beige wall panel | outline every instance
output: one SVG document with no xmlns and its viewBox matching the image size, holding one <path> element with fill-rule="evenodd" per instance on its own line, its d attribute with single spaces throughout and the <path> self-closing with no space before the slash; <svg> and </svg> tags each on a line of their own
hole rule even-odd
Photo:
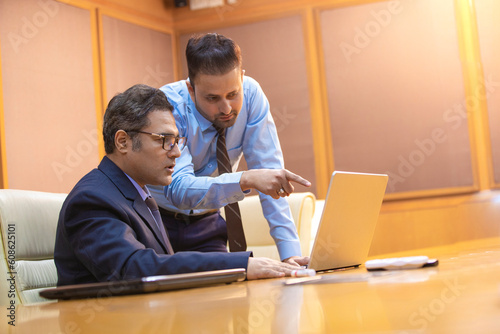
<svg viewBox="0 0 500 334">
<path fill-rule="evenodd" d="M 217 32 L 233 39 L 240 46 L 243 56 L 243 67 L 246 71 L 245 74 L 257 80 L 260 84 L 269 100 L 273 117 L 275 121 L 284 156 L 286 168 L 304 177 L 314 183 L 310 189 L 298 185 L 295 191 L 310 191 L 315 192 L 315 178 L 314 158 L 309 96 L 307 79 L 303 29 L 301 17 L 299 15 L 264 21 L 232 27 L 215 29 L 210 32 Z M 180 42 L 181 57 L 183 72 L 183 78 L 187 78 L 187 68 L 184 53 L 186 44 L 191 34 L 181 35 Z"/>
<path fill-rule="evenodd" d="M 494 173 L 494 179 L 496 184 L 500 184 L 500 61 L 500 2 L 496 0 L 475 0 L 479 37 L 485 80 L 485 88 L 484 92 L 480 92 L 480 97 L 486 95 L 488 109 Z"/>
<path fill-rule="evenodd" d="M 107 95 L 106 104 L 117 93 L 122 92 L 135 84 L 142 83 L 158 88 L 174 80 L 172 38 L 169 34 L 163 33 L 103 15 L 103 27 L 106 89 Z"/>
<path fill-rule="evenodd" d="M 469 186 L 473 185 L 470 148 L 465 105 L 464 86 L 458 48 L 453 0 L 432 1 L 428 0 L 382 2 L 324 11 L 320 14 L 335 165 L 336 170 L 390 173 L 390 178 L 387 193 Z"/>
<path fill-rule="evenodd" d="M 3 77 L 7 166 L 9 188 L 24 189 L 59 192 L 68 192 L 81 177 L 98 164 L 96 118 L 89 11 L 49 0 L 41 1 L 32 0 L 14 1 L 2 0 L 0 4 L 0 27 L 2 46 L 2 71 Z"/>
</svg>

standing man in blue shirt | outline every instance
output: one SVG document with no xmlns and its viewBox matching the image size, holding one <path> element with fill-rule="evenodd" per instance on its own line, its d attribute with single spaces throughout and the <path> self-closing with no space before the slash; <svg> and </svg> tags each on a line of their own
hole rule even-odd
<svg viewBox="0 0 500 334">
<path fill-rule="evenodd" d="M 219 209 L 229 204 L 242 200 L 251 189 L 256 189 L 259 193 L 264 214 L 270 225 L 270 232 L 275 241 L 282 261 L 296 265 L 306 265 L 309 257 L 302 257 L 298 236 L 286 197 L 294 191 L 293 182 L 310 187 L 310 182 L 285 169 L 282 153 L 275 125 L 270 112 L 269 103 L 259 84 L 253 79 L 244 75 L 240 48 L 234 41 L 219 34 L 211 33 L 190 38 L 186 50 L 189 79 L 165 85 L 161 89 L 167 96 L 174 107 L 174 116 L 181 136 L 187 138 L 187 144 L 177 161 L 172 183 L 164 188 L 156 187 L 151 191 L 157 202 L 175 251 L 227 251 L 227 236 L 226 223 L 219 213 Z M 217 153 L 219 133 L 225 134 L 225 142 L 231 166 L 232 173 L 219 174 Z M 240 159 L 244 155 L 249 171 L 236 172 Z"/>
</svg>

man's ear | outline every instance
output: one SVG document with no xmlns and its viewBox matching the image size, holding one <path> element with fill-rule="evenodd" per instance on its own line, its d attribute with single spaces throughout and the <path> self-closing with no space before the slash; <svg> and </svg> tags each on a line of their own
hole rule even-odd
<svg viewBox="0 0 500 334">
<path fill-rule="evenodd" d="M 195 101 L 195 95 L 194 97 L 195 92 L 194 89 L 194 85 L 193 87 L 188 79 L 186 82 L 186 83 L 188 90 L 189 93 L 191 97 L 192 101 Z"/>
<path fill-rule="evenodd" d="M 127 153 L 130 145 L 130 138 L 128 134 L 123 130 L 118 130 L 115 135 L 115 146 L 117 150 L 121 153 Z"/>
</svg>

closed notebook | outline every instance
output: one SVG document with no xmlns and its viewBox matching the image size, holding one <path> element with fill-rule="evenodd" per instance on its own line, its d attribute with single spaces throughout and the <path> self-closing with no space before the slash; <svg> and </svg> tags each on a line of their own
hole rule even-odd
<svg viewBox="0 0 500 334">
<path fill-rule="evenodd" d="M 40 291 L 40 296 L 49 299 L 68 299 L 91 298 L 97 298 L 123 295 L 140 294 L 164 291 L 184 289 L 201 287 L 220 284 L 226 284 L 245 280 L 246 276 L 246 270 L 242 268 L 238 269 L 230 269 L 171 275 L 152 276 L 129 280 L 93 283 L 70 285 L 46 289 Z"/>
</svg>

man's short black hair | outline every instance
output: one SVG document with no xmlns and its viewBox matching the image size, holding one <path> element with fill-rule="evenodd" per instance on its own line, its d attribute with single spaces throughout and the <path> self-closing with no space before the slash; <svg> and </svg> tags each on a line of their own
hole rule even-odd
<svg viewBox="0 0 500 334">
<path fill-rule="evenodd" d="M 118 130 L 130 131 L 130 135 L 134 141 L 135 134 L 133 131 L 138 131 L 149 125 L 149 121 L 148 117 L 149 113 L 158 110 L 172 112 L 173 108 L 166 96 L 161 90 L 142 84 L 137 84 L 128 89 L 124 92 L 116 95 L 110 100 L 104 116 L 103 127 L 103 135 L 106 154 L 113 153 L 115 148 L 114 137 Z"/>
<path fill-rule="evenodd" d="M 210 33 L 202 35 L 197 35 L 190 38 L 186 48 L 186 57 L 190 82 L 193 87 L 195 79 L 199 73 L 209 75 L 222 75 L 227 73 L 235 68 L 241 68 L 242 64 L 242 60 L 241 51 L 238 45 L 231 39 L 216 33 Z"/>
</svg>

